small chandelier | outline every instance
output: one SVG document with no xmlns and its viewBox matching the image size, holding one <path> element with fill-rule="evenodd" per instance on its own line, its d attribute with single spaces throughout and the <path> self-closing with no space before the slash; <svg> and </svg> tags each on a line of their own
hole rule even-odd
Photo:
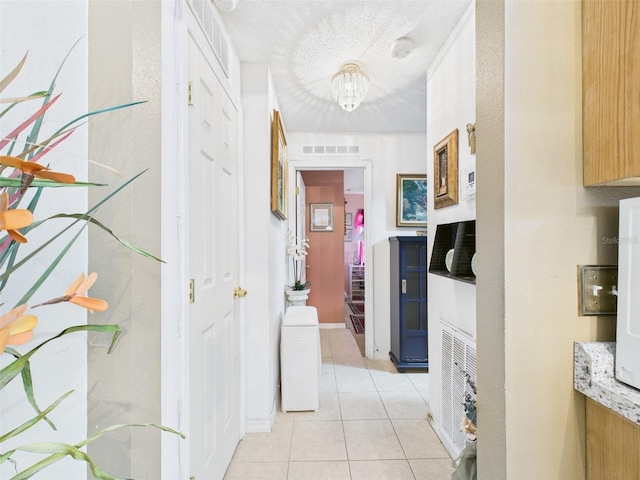
<svg viewBox="0 0 640 480">
<path fill-rule="evenodd" d="M 366 73 L 361 70 L 359 66 L 353 63 L 347 63 L 332 77 L 331 82 L 334 97 L 343 109 L 350 112 L 357 108 L 367 94 L 369 83 L 369 79 Z"/>
</svg>

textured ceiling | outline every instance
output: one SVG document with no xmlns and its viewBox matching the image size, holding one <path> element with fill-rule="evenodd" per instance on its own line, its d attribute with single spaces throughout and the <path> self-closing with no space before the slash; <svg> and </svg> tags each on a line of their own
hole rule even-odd
<svg viewBox="0 0 640 480">
<path fill-rule="evenodd" d="M 242 61 L 270 64 L 280 109 L 287 131 L 310 132 L 424 132 L 426 128 L 426 82 L 428 69 L 441 47 L 469 4 L 470 0 L 240 0 L 235 10 L 220 14 Z M 330 79 L 348 61 L 356 61 L 370 77 L 369 93 L 359 108 L 351 112 L 342 110 L 332 96 Z M 406 58 L 392 58 L 390 50 L 394 40 L 406 36 L 413 40 L 414 48 Z"/>
</svg>

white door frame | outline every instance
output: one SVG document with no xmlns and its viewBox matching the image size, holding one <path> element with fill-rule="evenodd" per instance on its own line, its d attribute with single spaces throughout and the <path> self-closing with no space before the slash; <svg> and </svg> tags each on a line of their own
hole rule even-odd
<svg viewBox="0 0 640 480">
<path fill-rule="evenodd" d="M 366 212 L 372 212 L 372 193 L 373 183 L 372 160 L 335 157 L 336 158 L 306 159 L 291 159 L 288 163 L 288 178 L 296 178 L 296 171 L 313 170 L 342 170 L 346 168 L 359 168 L 364 170 L 364 207 Z M 365 356 L 372 360 L 375 356 L 374 341 L 375 327 L 375 320 L 373 306 L 374 291 L 373 250 L 371 243 L 371 221 L 365 221 L 364 230 L 365 254 L 364 258 L 367 263 L 365 270 L 365 283 L 366 287 L 365 304 L 365 312 L 371 312 L 372 322 L 367 321 L 367 328 L 365 328 Z M 288 211 L 295 212 L 295 182 L 289 182 L 288 189 Z M 295 229 L 295 215 L 288 218 L 288 229 Z"/>
</svg>

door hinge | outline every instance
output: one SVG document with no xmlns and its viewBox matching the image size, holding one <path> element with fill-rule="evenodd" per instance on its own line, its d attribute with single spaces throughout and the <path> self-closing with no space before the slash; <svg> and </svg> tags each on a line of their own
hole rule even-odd
<svg viewBox="0 0 640 480">
<path fill-rule="evenodd" d="M 296 195 L 300 195 L 300 187 L 296 186 Z"/>
<path fill-rule="evenodd" d="M 195 476 L 191 476 L 190 475 L 189 480 L 196 480 L 196 477 Z"/>
<path fill-rule="evenodd" d="M 188 81 L 188 106 L 193 106 L 193 83 L 192 81 Z"/>
<path fill-rule="evenodd" d="M 195 292 L 194 279 L 190 279 L 189 282 L 189 303 L 194 303 L 195 299 Z"/>
</svg>

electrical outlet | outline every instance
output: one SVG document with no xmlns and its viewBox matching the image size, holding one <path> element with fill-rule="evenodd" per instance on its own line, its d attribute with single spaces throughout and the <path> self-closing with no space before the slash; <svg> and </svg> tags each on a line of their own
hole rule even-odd
<svg viewBox="0 0 640 480">
<path fill-rule="evenodd" d="M 617 266 L 607 266 L 585 265 L 579 267 L 579 295 L 580 315 L 584 316 L 593 315 L 615 315 L 617 312 L 617 296 L 618 274 Z"/>
</svg>

